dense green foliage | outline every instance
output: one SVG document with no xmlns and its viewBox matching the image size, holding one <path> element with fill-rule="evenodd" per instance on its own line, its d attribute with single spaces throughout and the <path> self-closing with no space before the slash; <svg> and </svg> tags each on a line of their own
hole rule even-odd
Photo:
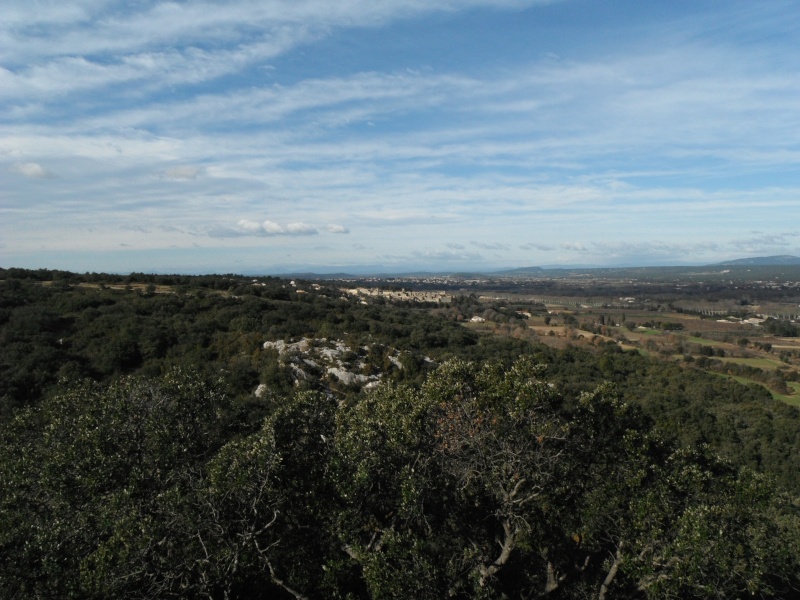
<svg viewBox="0 0 800 600">
<path fill-rule="evenodd" d="M 299 294 L 284 281 L 269 278 L 259 286 L 237 277 L 191 278 L 191 283 L 173 288 L 174 292 L 161 294 L 131 290 L 83 287 L 59 279 L 44 285 L 36 279 L 8 279 L 0 284 L 0 412 L 6 414 L 15 407 L 35 404 L 60 377 L 106 379 L 119 374 L 139 371 L 156 377 L 174 366 L 189 367 L 212 375 L 222 372 L 236 393 L 249 393 L 259 380 L 279 382 L 274 357 L 260 350 L 262 341 L 303 337 L 343 338 L 354 344 L 389 344 L 401 350 L 421 352 L 477 344 L 476 336 L 449 320 L 430 318 L 426 312 L 402 307 L 364 306 L 356 299 L 345 299 L 337 290 L 323 289 L 313 294 Z M 421 376 L 422 364 L 409 364 L 405 377 Z"/>
<path fill-rule="evenodd" d="M 318 392 L 301 392 L 274 400 L 257 431 L 236 435 L 231 428 L 231 406 L 217 382 L 205 383 L 195 373 L 171 372 L 158 379 L 123 378 L 103 387 L 88 383 L 63 390 L 34 409 L 21 410 L 4 428 L 0 453 L 0 594 L 6 598 L 267 598 L 373 598 L 629 597 L 676 598 L 795 597 L 800 589 L 799 508 L 752 471 L 739 471 L 704 450 L 681 450 L 652 433 L 636 410 L 605 385 L 571 403 L 555 392 L 528 358 L 508 367 L 451 361 L 434 371 L 421 388 L 391 383 L 340 403 Z"/>
<path fill-rule="evenodd" d="M 788 322 L 771 318 L 766 321 L 765 327 L 768 332 L 777 336 L 790 337 L 796 337 L 800 336 L 800 328 Z"/>
<path fill-rule="evenodd" d="M 800 597 L 800 481 L 800 414 L 764 390 L 674 364 L 665 364 L 610 344 L 593 352 L 571 348 L 559 351 L 510 338 L 477 336 L 454 320 L 475 301 L 465 297 L 448 309 L 361 302 L 332 288 L 291 285 L 271 277 L 255 282 L 232 276 L 192 278 L 135 275 L 130 278 L 7 270 L 0 286 L 0 598 L 518 598 L 659 598 Z M 298 379 L 289 363 L 263 341 L 303 338 L 344 340 L 348 364 L 384 379 L 369 392 L 326 378 Z M 267 394 L 253 396 L 257 384 L 266 384 Z"/>
<path fill-rule="evenodd" d="M 773 474 L 786 489 L 800 494 L 800 412 L 797 408 L 775 400 L 764 387 L 757 385 L 742 385 L 735 381 L 676 364 L 653 360 L 634 351 L 623 352 L 614 344 L 609 344 L 597 355 L 575 348 L 558 351 L 540 347 L 535 353 L 537 360 L 548 365 L 548 375 L 569 395 L 574 396 L 601 381 L 614 382 L 626 402 L 638 406 L 655 423 L 661 434 L 687 446 L 706 444 L 733 463 Z"/>
</svg>

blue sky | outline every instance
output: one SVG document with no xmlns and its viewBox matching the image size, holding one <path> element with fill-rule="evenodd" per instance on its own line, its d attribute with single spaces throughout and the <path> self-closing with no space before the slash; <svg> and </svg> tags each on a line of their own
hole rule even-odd
<svg viewBox="0 0 800 600">
<path fill-rule="evenodd" d="M 569 0 L 243 0 L 172 2 L 157 0 L 4 0 L 0 25 L 0 265 L 77 271 L 238 272 L 334 271 L 344 267 L 387 271 L 487 269 L 536 265 L 668 265 L 712 262 L 747 256 L 800 253 L 800 2 Z"/>
</svg>

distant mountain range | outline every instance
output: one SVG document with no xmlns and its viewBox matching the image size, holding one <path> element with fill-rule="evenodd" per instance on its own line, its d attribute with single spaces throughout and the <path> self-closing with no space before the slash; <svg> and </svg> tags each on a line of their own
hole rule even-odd
<svg viewBox="0 0 800 600">
<path fill-rule="evenodd" d="M 532 266 L 492 272 L 493 275 L 517 277 L 550 275 L 554 272 L 562 271 L 589 272 L 608 274 L 620 271 L 634 272 L 642 271 L 694 269 L 698 266 L 682 265 L 676 266 L 630 266 L 610 267 L 606 266 L 596 267 L 571 266 L 553 267 L 544 267 Z M 732 266 L 736 267 L 749 266 L 795 266 L 800 265 L 800 257 L 789 255 L 742 258 L 703 266 L 706 267 L 727 267 Z"/>
<path fill-rule="evenodd" d="M 757 257 L 739 259 L 717 263 L 711 266 L 770 266 L 793 265 L 800 265 L 800 257 L 789 255 L 778 255 L 780 256 Z"/>
<path fill-rule="evenodd" d="M 395 271 L 384 266 L 363 266 L 343 267 L 337 272 L 294 272 L 272 273 L 280 277 L 304 279 L 348 279 L 410 277 L 454 277 L 464 279 L 482 279 L 494 277 L 511 278 L 562 278 L 595 276 L 599 277 L 646 276 L 688 273 L 701 269 L 732 267 L 765 267 L 800 266 L 800 257 L 789 255 L 744 258 L 704 265 L 647 266 L 582 266 L 572 265 L 539 267 L 533 266 L 499 270 L 471 271 Z"/>
</svg>

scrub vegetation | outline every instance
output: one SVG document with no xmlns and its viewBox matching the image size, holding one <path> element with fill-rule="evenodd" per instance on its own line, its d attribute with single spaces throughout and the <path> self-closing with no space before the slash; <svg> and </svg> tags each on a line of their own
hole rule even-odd
<svg viewBox="0 0 800 600">
<path fill-rule="evenodd" d="M 0 271 L 0 590 L 2 598 L 737 598 L 799 598 L 800 585 L 800 410 L 773 396 L 765 383 L 741 383 L 711 363 L 728 344 L 757 353 L 753 338 L 704 344 L 706 332 L 677 330 L 668 316 L 651 314 L 646 341 L 605 312 L 591 312 L 627 340 L 588 329 L 588 309 L 566 312 L 527 302 L 528 309 L 457 293 L 448 306 L 357 297 L 329 283 L 235 276 L 122 276 L 8 269 Z M 646 342 L 677 335 L 683 351 L 668 353 Z M 770 368 L 732 363 L 720 363 L 725 369 Z M 789 376 L 786 398 L 797 389 Z"/>
</svg>

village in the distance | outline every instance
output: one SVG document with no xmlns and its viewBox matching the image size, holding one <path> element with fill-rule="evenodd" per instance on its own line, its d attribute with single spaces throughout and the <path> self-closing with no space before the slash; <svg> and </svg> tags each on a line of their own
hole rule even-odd
<svg viewBox="0 0 800 600">
<path fill-rule="evenodd" d="M 489 275 L 461 274 L 353 278 L 342 282 L 347 293 L 359 296 L 365 301 L 435 304 L 476 332 L 534 340 L 558 349 L 568 345 L 595 346 L 610 343 L 651 356 L 699 367 L 737 379 L 767 385 L 775 397 L 800 406 L 800 265 L 747 264 L 710 267 L 665 267 L 602 269 L 557 269 Z M 464 297 L 472 299 L 471 304 L 453 300 Z"/>
</svg>

